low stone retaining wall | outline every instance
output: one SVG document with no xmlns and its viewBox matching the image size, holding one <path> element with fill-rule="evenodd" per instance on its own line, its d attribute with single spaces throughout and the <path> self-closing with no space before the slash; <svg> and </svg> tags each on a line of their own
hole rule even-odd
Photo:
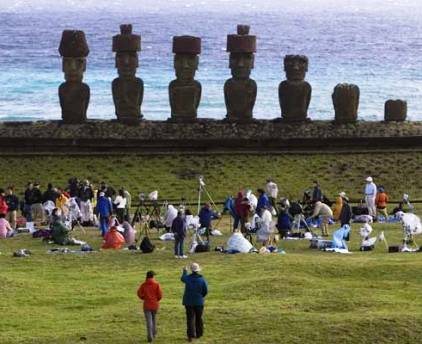
<svg viewBox="0 0 422 344">
<path fill-rule="evenodd" d="M 136 125 L 129 126 L 113 121 L 91 120 L 84 124 L 74 125 L 63 124 L 59 121 L 19 122 L 5 122 L 0 124 L 0 152 L 4 154 L 25 153 L 92 153 L 121 152 L 144 153 L 191 152 L 260 152 L 265 151 L 274 152 L 357 151 L 384 150 L 417 150 L 422 149 L 422 122 L 368 122 L 362 121 L 346 124 L 337 124 L 327 121 L 312 121 L 300 123 L 288 123 L 280 121 L 258 120 L 248 123 L 231 123 L 223 121 L 205 119 L 192 123 L 177 123 L 162 121 L 143 121 Z"/>
</svg>

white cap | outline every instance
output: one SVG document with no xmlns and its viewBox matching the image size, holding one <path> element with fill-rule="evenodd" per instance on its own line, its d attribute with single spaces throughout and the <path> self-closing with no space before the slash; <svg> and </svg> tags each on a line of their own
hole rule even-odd
<svg viewBox="0 0 422 344">
<path fill-rule="evenodd" d="M 366 179 L 366 181 L 370 183 L 374 181 L 373 180 L 372 177 L 368 176 Z"/>
<path fill-rule="evenodd" d="M 192 263 L 190 269 L 191 267 L 191 271 L 194 272 L 200 272 L 201 270 L 201 269 L 198 263 Z"/>
<path fill-rule="evenodd" d="M 345 192 L 341 192 L 340 191 L 339 196 L 343 198 L 346 197 L 346 193 Z"/>
</svg>

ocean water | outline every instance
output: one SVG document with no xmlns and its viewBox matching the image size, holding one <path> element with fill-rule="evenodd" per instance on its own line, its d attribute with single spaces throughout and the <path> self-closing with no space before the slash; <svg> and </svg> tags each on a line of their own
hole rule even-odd
<svg viewBox="0 0 422 344">
<path fill-rule="evenodd" d="M 332 119 L 334 115 L 331 94 L 335 85 L 342 82 L 355 83 L 361 88 L 359 116 L 366 120 L 383 119 L 384 101 L 391 98 L 408 100 L 409 119 L 422 120 L 422 27 L 419 20 L 421 13 L 417 0 L 397 2 L 353 0 L 342 6 L 340 1 L 313 1 L 299 0 L 292 5 L 287 1 L 251 1 L 229 0 L 188 2 L 184 1 L 129 2 L 75 1 L 51 2 L 46 0 L 5 2 L 0 0 L 0 120 L 33 120 L 62 118 L 56 90 L 63 80 L 58 50 L 62 29 L 84 29 L 91 50 L 84 80 L 91 87 L 91 100 L 87 117 L 107 119 L 115 118 L 110 83 L 117 76 L 111 45 L 112 36 L 118 33 L 120 23 L 133 23 L 134 32 L 142 35 L 142 49 L 138 74 L 145 82 L 145 93 L 142 111 L 146 119 L 165 119 L 169 117 L 168 84 L 174 78 L 173 61 L 171 50 L 172 36 L 186 34 L 202 36 L 202 53 L 196 79 L 202 83 L 203 93 L 198 117 L 225 118 L 223 86 L 230 73 L 225 47 L 227 34 L 236 32 L 236 24 L 250 24 L 252 34 L 257 35 L 257 52 L 252 76 L 258 84 L 258 94 L 254 114 L 256 118 L 275 118 L 280 116 L 278 97 L 278 84 L 284 79 L 283 58 L 285 54 L 304 54 L 309 57 L 310 63 L 307 79 L 314 88 L 309 113 L 312 119 Z"/>
</svg>

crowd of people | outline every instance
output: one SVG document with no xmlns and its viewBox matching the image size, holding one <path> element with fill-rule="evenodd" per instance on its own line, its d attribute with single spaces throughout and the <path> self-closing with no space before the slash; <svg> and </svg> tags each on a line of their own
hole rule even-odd
<svg viewBox="0 0 422 344">
<path fill-rule="evenodd" d="M 0 239 L 13 236 L 19 223 L 18 211 L 21 211 L 26 223 L 48 224 L 51 232 L 49 237 L 56 243 L 62 245 L 82 244 L 71 236 L 73 221 L 78 221 L 81 225 L 98 226 L 104 241 L 102 248 L 121 249 L 123 245 L 135 243 L 135 232 L 131 224 L 131 194 L 123 187 L 117 191 L 103 182 L 96 188 L 87 180 L 80 181 L 76 178 L 71 178 L 66 188 L 54 187 L 50 182 L 43 193 L 39 183 L 28 182 L 22 201 L 16 194 L 14 186 L 9 186 L 5 191 L 0 188 Z M 242 190 L 237 193 L 237 197 L 227 199 L 223 212 L 229 212 L 233 219 L 232 231 L 241 231 L 245 237 L 255 232 L 257 241 L 264 246 L 269 244 L 271 238 L 276 231 L 282 238 L 286 238 L 293 230 L 301 228 L 309 229 L 309 221 L 318 221 L 322 236 L 329 236 L 329 224 L 336 220 L 343 229 L 352 222 L 352 211 L 349 198 L 344 191 L 339 192 L 334 202 L 329 201 L 318 182 L 314 181 L 312 188 L 304 192 L 302 201 L 294 202 L 285 197 L 279 197 L 279 189 L 274 180 L 268 179 L 264 188 L 258 188 L 255 194 L 250 190 Z M 205 202 L 198 212 L 198 223 L 194 224 L 194 216 L 189 209 L 167 205 L 164 216 L 161 220 L 166 231 L 174 235 L 174 258 L 187 258 L 184 246 L 190 228 L 203 229 L 208 241 L 213 232 L 213 220 L 221 218 L 222 214 L 217 211 L 214 203 Z M 187 266 L 183 270 L 181 280 L 185 285 L 183 303 L 186 312 L 187 338 L 189 342 L 203 335 L 203 322 L 204 300 L 208 292 L 207 282 L 200 274 L 201 269 L 197 263 L 191 263 L 189 275 Z M 142 301 L 145 316 L 148 342 L 152 342 L 157 335 L 157 312 L 164 293 L 153 272 L 148 270 L 145 282 L 139 288 L 137 294 Z M 365 204 L 361 206 L 375 221 L 380 217 L 388 218 L 388 196 L 383 186 L 377 187 L 371 177 L 367 177 L 363 190 Z M 79 215 L 71 215 L 75 208 L 79 210 Z"/>
</svg>

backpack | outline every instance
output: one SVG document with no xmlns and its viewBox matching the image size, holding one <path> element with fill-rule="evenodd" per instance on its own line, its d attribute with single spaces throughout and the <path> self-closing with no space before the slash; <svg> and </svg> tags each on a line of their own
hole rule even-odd
<svg viewBox="0 0 422 344">
<path fill-rule="evenodd" d="M 141 242 L 139 247 L 142 252 L 145 253 L 151 253 L 154 251 L 155 247 L 151 242 L 149 238 L 150 237 L 145 236 Z"/>
<path fill-rule="evenodd" d="M 204 252 L 208 252 L 210 251 L 210 247 L 208 243 L 198 243 L 198 244 L 195 248 L 195 252 L 198 253 Z"/>
</svg>

